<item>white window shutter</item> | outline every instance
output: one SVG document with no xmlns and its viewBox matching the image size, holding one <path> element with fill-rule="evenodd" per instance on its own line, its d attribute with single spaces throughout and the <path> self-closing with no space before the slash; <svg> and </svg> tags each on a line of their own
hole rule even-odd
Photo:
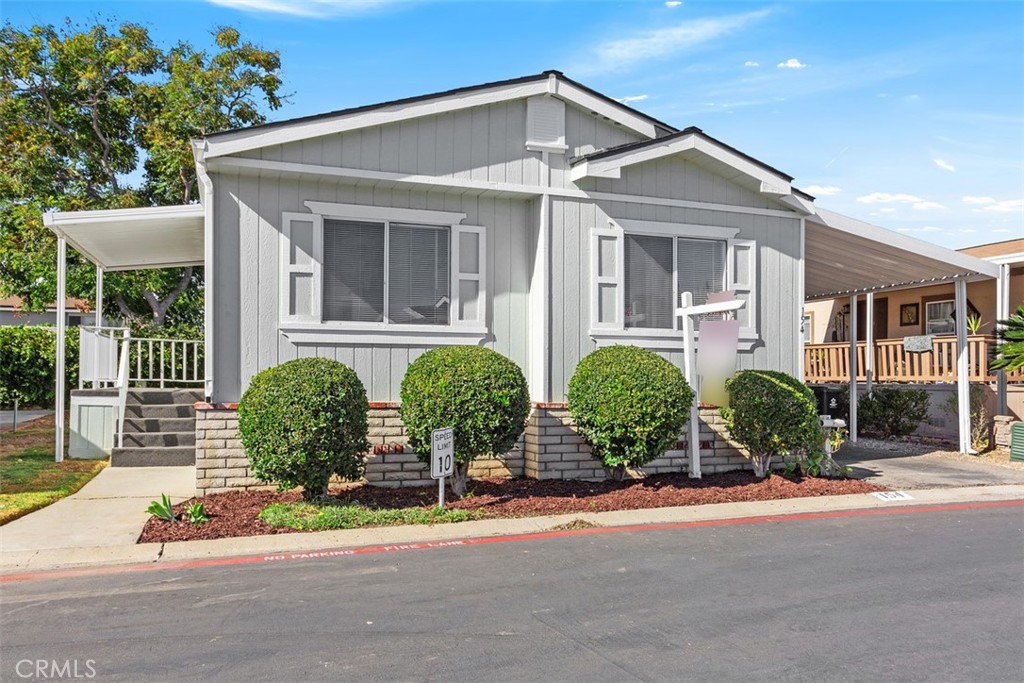
<svg viewBox="0 0 1024 683">
<path fill-rule="evenodd" d="M 622 329 L 624 308 L 624 242 L 622 230 L 613 229 L 598 229 L 591 229 L 590 258 L 591 288 L 590 301 L 591 327 L 595 329 Z"/>
<path fill-rule="evenodd" d="M 735 292 L 737 298 L 746 301 L 745 306 L 737 311 L 736 317 L 740 322 L 741 333 L 756 334 L 756 328 L 757 316 L 756 312 L 757 246 L 755 240 L 743 239 L 730 239 L 729 243 L 727 264 L 728 268 L 729 289 Z"/>
<path fill-rule="evenodd" d="M 486 230 L 483 226 L 455 225 L 452 229 L 451 257 L 452 261 L 451 286 L 451 321 L 453 326 L 466 326 L 479 327 L 486 324 L 487 316 L 487 263 Z"/>
<path fill-rule="evenodd" d="M 280 237 L 279 276 L 279 317 L 282 322 L 319 322 L 321 318 L 320 298 L 321 294 L 322 232 L 322 216 L 315 214 L 283 212 Z"/>
</svg>

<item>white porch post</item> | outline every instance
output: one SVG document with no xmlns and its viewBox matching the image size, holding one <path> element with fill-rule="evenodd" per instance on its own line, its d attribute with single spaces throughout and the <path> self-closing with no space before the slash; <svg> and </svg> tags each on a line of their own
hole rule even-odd
<svg viewBox="0 0 1024 683">
<path fill-rule="evenodd" d="M 1009 294 L 1010 264 L 1001 264 L 996 282 L 996 321 L 1009 319 Z M 1001 415 L 1007 414 L 1007 383 L 1005 370 L 996 370 L 997 384 L 997 397 L 996 414 Z M 996 331 L 1004 327 L 997 322 L 995 326 Z"/>
<path fill-rule="evenodd" d="M 866 294 L 866 319 L 865 323 L 866 329 L 865 362 L 866 390 L 870 393 L 873 385 L 874 353 L 874 293 L 870 292 Z"/>
<path fill-rule="evenodd" d="M 967 454 L 971 453 L 970 425 L 970 411 L 969 390 L 970 392 L 967 328 L 966 281 L 958 277 L 955 281 L 955 319 L 957 346 L 957 379 L 958 413 L 960 452 Z"/>
<path fill-rule="evenodd" d="M 102 267 L 96 266 L 96 307 L 94 319 L 94 326 L 101 329 L 103 323 L 102 319 L 103 299 L 103 279 L 104 273 Z M 99 342 L 98 344 L 99 337 L 98 332 L 96 337 L 97 341 L 93 347 L 94 351 L 93 368 L 98 368 Z M 97 378 L 98 372 L 93 372 L 92 388 L 98 388 L 99 382 Z M 79 383 L 81 386 L 81 379 Z"/>
<path fill-rule="evenodd" d="M 57 287 L 56 352 L 55 365 L 56 369 L 55 426 L 55 462 L 62 462 L 64 458 L 64 419 L 65 385 L 66 313 L 65 309 L 66 299 L 66 239 L 59 234 L 57 246 Z"/>
<path fill-rule="evenodd" d="M 857 442 L 858 426 L 857 417 L 858 395 L 858 376 L 859 372 L 857 354 L 857 336 L 858 330 L 857 326 L 858 320 L 857 311 L 858 295 L 854 294 L 850 298 L 850 318 L 849 331 L 850 335 L 849 360 L 849 372 L 850 376 L 849 389 L 849 437 L 851 442 Z"/>
</svg>

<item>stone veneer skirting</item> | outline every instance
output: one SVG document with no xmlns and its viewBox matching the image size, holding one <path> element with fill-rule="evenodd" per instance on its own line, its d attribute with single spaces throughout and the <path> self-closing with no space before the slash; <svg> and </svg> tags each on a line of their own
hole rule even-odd
<svg viewBox="0 0 1024 683">
<path fill-rule="evenodd" d="M 576 432 L 568 411 L 563 404 L 542 404 L 534 407 L 522 439 L 512 451 L 501 456 L 476 460 L 469 470 L 473 478 L 525 476 L 540 479 L 578 479 L 601 480 L 606 478 L 605 470 Z M 267 486 L 252 477 L 238 431 L 237 404 L 215 404 L 197 403 L 196 408 L 196 489 L 199 496 L 236 489 L 262 488 Z M 394 404 L 373 403 L 369 412 L 369 439 L 371 446 L 365 472 L 365 480 L 372 485 L 391 487 L 432 485 L 434 481 L 409 447 L 404 425 Z M 701 422 L 702 472 L 709 473 L 750 468 L 750 463 L 737 446 L 728 441 L 717 409 L 703 407 L 700 411 Z M 632 475 L 687 471 L 686 430 L 675 448 Z"/>
</svg>

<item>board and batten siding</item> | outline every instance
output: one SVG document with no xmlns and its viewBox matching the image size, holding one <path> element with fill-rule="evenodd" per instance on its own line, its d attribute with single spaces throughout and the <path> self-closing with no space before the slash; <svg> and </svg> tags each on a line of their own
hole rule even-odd
<svg viewBox="0 0 1024 683">
<path fill-rule="evenodd" d="M 545 185 L 541 153 L 526 150 L 527 107 L 525 99 L 415 119 L 240 153 L 240 157 L 364 170 L 533 186 Z M 643 139 L 638 134 L 571 105 L 566 105 L 566 143 L 569 148 L 565 155 L 551 154 L 551 185 L 555 187 L 574 187 L 569 177 L 567 160 L 575 155 Z"/>
<path fill-rule="evenodd" d="M 349 344 L 345 343 L 295 344 L 279 329 L 279 246 L 282 212 L 309 212 L 303 203 L 310 200 L 379 206 L 462 212 L 467 214 L 464 224 L 487 226 L 488 337 L 483 344 L 509 357 L 528 372 L 528 289 L 532 259 L 530 234 L 537 214 L 534 202 L 520 199 L 479 197 L 434 191 L 426 192 L 349 185 L 328 179 L 302 179 L 216 173 L 214 177 L 216 202 L 214 305 L 214 401 L 237 402 L 255 372 L 300 357 L 328 357 L 352 367 L 363 382 L 371 401 L 398 401 L 401 381 L 408 365 L 431 346 Z"/>
</svg>

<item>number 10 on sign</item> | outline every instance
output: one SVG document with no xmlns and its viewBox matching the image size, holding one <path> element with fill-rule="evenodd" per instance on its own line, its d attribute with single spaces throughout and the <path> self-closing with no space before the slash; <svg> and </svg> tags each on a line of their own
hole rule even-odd
<svg viewBox="0 0 1024 683">
<path fill-rule="evenodd" d="M 445 477 L 450 476 L 454 473 L 454 429 L 449 427 L 432 431 L 431 452 L 431 477 L 439 480 L 439 508 L 444 508 L 444 489 Z"/>
</svg>

